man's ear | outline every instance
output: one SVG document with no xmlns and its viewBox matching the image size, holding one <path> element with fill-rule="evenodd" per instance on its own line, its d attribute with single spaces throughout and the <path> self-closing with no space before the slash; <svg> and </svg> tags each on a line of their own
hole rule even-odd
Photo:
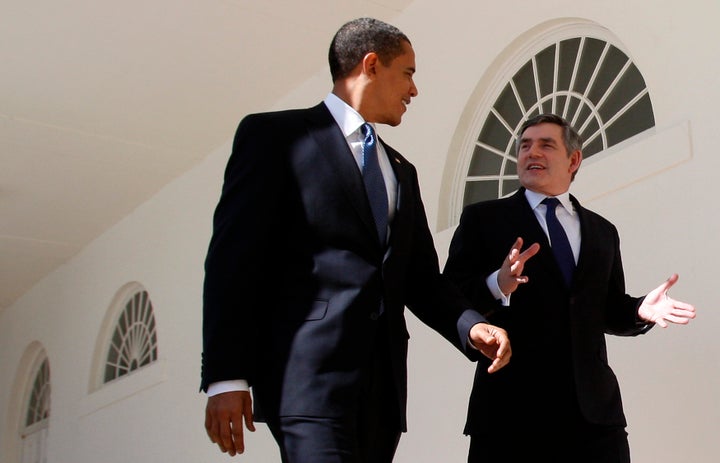
<svg viewBox="0 0 720 463">
<path fill-rule="evenodd" d="M 581 150 L 577 150 L 570 154 L 571 163 L 570 166 L 570 171 L 571 173 L 575 173 L 579 168 L 581 164 L 582 160 L 582 154 Z"/>
<path fill-rule="evenodd" d="M 363 73 L 369 76 L 374 77 L 377 72 L 377 67 L 379 62 L 379 58 L 376 52 L 368 52 L 364 57 L 362 61 L 362 65 Z"/>
</svg>

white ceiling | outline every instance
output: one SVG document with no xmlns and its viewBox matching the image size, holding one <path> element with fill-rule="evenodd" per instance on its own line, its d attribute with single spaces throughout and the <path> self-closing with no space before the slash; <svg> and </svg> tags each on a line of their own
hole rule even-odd
<svg viewBox="0 0 720 463">
<path fill-rule="evenodd" d="M 327 47 L 334 31 L 345 21 L 360 16 L 371 16 L 390 21 L 412 0 L 213 0 L 207 1 L 169 0 L 110 2 L 70 0 L 64 2 L 48 1 L 3 0 L 0 10 L 0 223 L 0 310 L 12 304 L 41 278 L 76 254 L 79 250 L 176 177 L 186 171 L 230 138 L 239 120 L 245 113 L 269 109 L 273 102 L 326 65 Z"/>
</svg>

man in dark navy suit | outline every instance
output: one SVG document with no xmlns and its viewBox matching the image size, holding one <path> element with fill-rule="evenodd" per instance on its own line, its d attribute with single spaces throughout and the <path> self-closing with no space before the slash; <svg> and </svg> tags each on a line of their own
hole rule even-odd
<svg viewBox="0 0 720 463">
<path fill-rule="evenodd" d="M 404 316 L 405 306 L 472 359 L 480 352 L 489 358 L 488 373 L 505 367 L 512 353 L 505 330 L 490 325 L 442 275 L 423 206 L 415 168 L 395 150 L 375 137 L 375 124 L 398 125 L 417 89 L 414 83 L 415 55 L 409 40 L 398 28 L 364 17 L 345 24 L 334 36 L 328 56 L 334 87 L 324 101 L 313 108 L 249 115 L 239 124 L 214 220 L 214 229 L 205 264 L 202 389 L 209 393 L 205 425 L 210 439 L 231 456 L 244 451 L 243 425 L 254 431 L 253 420 L 266 421 L 279 447 L 283 463 L 384 463 L 392 461 L 401 434 L 406 428 L 406 358 L 409 337 Z"/>
<path fill-rule="evenodd" d="M 513 343 L 513 362 L 492 377 L 478 367 L 472 389 L 465 431 L 471 438 L 468 462 L 507 461 L 624 463 L 631 461 L 618 382 L 608 363 L 605 334 L 633 336 L 647 332 L 655 324 L 666 327 L 668 323 L 687 324 L 695 315 L 694 306 L 669 298 L 666 291 L 677 281 L 677 274 L 642 298 L 626 295 L 618 232 L 608 220 L 581 206 L 568 191 L 582 160 L 582 139 L 567 121 L 555 115 L 540 115 L 523 123 L 517 145 L 517 171 L 522 188 L 510 197 L 466 206 L 453 237 L 444 273 L 456 282 L 478 308 L 496 306 L 484 315 L 493 323 L 505 328 Z M 514 243 L 513 251 L 508 257 L 502 250 Z M 534 244 L 519 254 L 523 242 Z M 528 259 L 519 257 L 529 252 L 534 256 Z"/>
</svg>

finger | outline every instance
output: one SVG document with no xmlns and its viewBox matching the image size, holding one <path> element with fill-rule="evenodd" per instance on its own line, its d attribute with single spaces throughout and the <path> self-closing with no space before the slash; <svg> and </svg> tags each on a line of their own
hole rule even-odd
<svg viewBox="0 0 720 463">
<path fill-rule="evenodd" d="M 493 373 L 499 369 L 500 368 L 501 368 L 500 364 L 501 360 L 496 358 L 487 369 L 488 373 Z"/>
<path fill-rule="evenodd" d="M 512 247 L 512 249 L 519 252 L 522 247 L 523 241 L 524 240 L 520 237 L 517 237 Z"/>
<path fill-rule="evenodd" d="M 539 243 L 534 243 L 530 246 L 524 251 L 519 255 L 518 260 L 524 263 L 525 262 L 538 253 L 540 249 L 540 247 Z"/>
<path fill-rule="evenodd" d="M 662 294 L 664 294 L 677 282 L 679 277 L 678 274 L 673 274 L 664 282 L 657 288 L 655 289 L 658 291 Z"/>
<path fill-rule="evenodd" d="M 245 424 L 247 429 L 253 432 L 255 431 L 254 422 L 252 411 L 252 409 L 249 405 L 247 406 L 246 406 L 243 413 L 244 417 Z"/>
<path fill-rule="evenodd" d="M 694 313 L 695 311 L 695 307 L 691 304 L 680 301 L 670 298 L 668 298 L 668 300 L 672 305 L 674 309 L 676 309 L 688 312 Z"/>
<path fill-rule="evenodd" d="M 217 421 L 213 420 L 210 414 L 206 414 L 206 419 L 205 426 L 208 436 L 213 443 L 219 443 L 219 426 Z"/>
<path fill-rule="evenodd" d="M 509 340 L 506 336 L 501 336 L 496 338 L 499 345 L 497 352 L 497 357 L 501 359 L 509 359 L 511 352 L 511 346 Z"/>
<path fill-rule="evenodd" d="M 487 369 L 488 373 L 493 373 L 499 370 L 509 363 L 507 358 L 495 358 L 491 364 Z"/>
<path fill-rule="evenodd" d="M 497 332 L 497 328 L 491 325 L 488 325 L 484 323 L 477 323 L 473 328 L 477 327 L 477 329 L 473 329 L 472 333 L 477 341 L 485 345 L 494 345 L 497 341 L 494 335 L 495 332 Z"/>
<path fill-rule="evenodd" d="M 242 454 L 244 451 L 244 432 L 242 423 L 242 419 L 231 423 L 233 446 L 234 450 L 239 454 Z"/>
<path fill-rule="evenodd" d="M 231 427 L 231 422 L 228 420 L 224 420 L 220 422 L 219 440 L 218 444 L 222 452 L 227 453 L 231 456 L 234 456 L 236 453 L 236 447 L 234 442 L 233 431 Z M 242 433 L 241 438 L 242 440 Z"/>
<path fill-rule="evenodd" d="M 663 318 L 673 323 L 682 324 L 688 324 L 690 320 L 695 318 L 696 314 L 694 312 L 680 311 L 674 311 Z"/>
<path fill-rule="evenodd" d="M 523 241 L 522 238 L 518 237 L 515 241 L 511 247 L 511 249 L 508 255 L 508 261 L 512 262 L 513 261 L 519 256 Z"/>
</svg>

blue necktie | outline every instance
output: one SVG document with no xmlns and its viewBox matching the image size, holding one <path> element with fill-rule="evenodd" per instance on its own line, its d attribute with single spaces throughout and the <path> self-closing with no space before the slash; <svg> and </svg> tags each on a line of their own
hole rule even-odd
<svg viewBox="0 0 720 463">
<path fill-rule="evenodd" d="M 378 158 L 375 133 L 373 129 L 368 123 L 362 124 L 362 132 L 364 137 L 363 150 L 363 164 L 362 169 L 363 179 L 376 227 L 380 243 L 384 245 L 386 241 L 388 214 L 388 199 L 384 181 Z"/>
<path fill-rule="evenodd" d="M 575 262 L 571 247 L 567 236 L 562 226 L 556 216 L 555 209 L 560 203 L 558 199 L 553 197 L 548 197 L 541 202 L 546 205 L 546 220 L 553 253 L 562 273 L 568 287 L 570 286 L 575 266 Z"/>
</svg>

